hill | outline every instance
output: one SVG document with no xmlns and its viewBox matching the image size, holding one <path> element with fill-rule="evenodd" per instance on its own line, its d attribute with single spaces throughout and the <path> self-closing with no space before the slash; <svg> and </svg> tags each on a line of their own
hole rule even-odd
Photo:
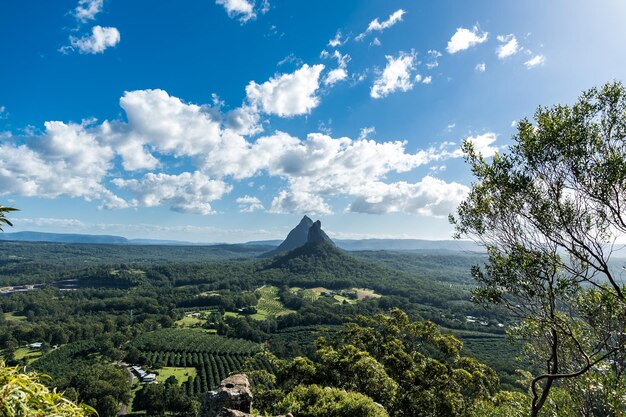
<svg viewBox="0 0 626 417">
<path fill-rule="evenodd" d="M 23 232 L 7 233 L 0 234 L 0 240 L 19 241 L 42 242 L 69 243 L 88 243 L 111 244 L 126 244 L 130 243 L 128 239 L 120 236 L 104 235 L 65 234 L 24 231 Z"/>
</svg>

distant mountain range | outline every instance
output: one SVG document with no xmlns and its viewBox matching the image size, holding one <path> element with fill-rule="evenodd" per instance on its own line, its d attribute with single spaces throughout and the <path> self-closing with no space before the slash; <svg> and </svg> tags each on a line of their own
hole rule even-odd
<svg viewBox="0 0 626 417">
<path fill-rule="evenodd" d="M 20 241 L 66 243 L 97 244 L 142 245 L 172 245 L 195 246 L 209 246 L 224 244 L 220 242 L 206 242 L 202 243 L 172 240 L 142 239 L 128 239 L 124 237 L 111 235 L 67 234 L 24 231 L 11 233 L 0 233 L 0 240 L 9 241 Z M 445 240 L 395 239 L 370 239 L 356 240 L 334 239 L 333 241 L 337 247 L 348 251 L 387 250 L 440 250 L 463 251 L 481 251 L 480 247 L 472 242 L 467 241 Z M 272 246 L 276 247 L 269 256 L 294 249 L 306 243 L 309 229 L 313 223 L 311 219 L 305 216 L 297 227 L 291 231 L 285 241 L 277 240 L 249 241 L 241 244 L 248 246 Z"/>
</svg>

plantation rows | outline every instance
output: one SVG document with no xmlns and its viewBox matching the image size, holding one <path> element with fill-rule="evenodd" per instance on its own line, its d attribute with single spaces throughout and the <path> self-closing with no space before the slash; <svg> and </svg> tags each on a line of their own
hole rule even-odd
<svg viewBox="0 0 626 417">
<path fill-rule="evenodd" d="M 226 354 L 245 355 L 251 355 L 260 351 L 261 349 L 259 345 L 255 343 L 241 339 L 236 339 L 228 338 L 204 332 L 187 329 L 163 329 L 152 332 L 145 333 L 136 338 L 133 344 L 139 349 L 144 351 L 157 352 L 161 351 L 166 352 L 204 353 L 222 355 Z"/>
<path fill-rule="evenodd" d="M 248 369 L 264 369 L 272 372 L 270 363 L 263 357 L 251 357 L 247 355 L 231 354 L 220 355 L 218 354 L 188 352 L 184 353 L 178 352 L 144 352 L 147 362 L 163 367 L 167 366 L 172 367 L 195 367 L 197 371 L 196 377 L 189 377 L 188 380 L 183 382 L 182 387 L 187 395 L 193 395 L 202 394 L 217 387 L 221 380 L 233 373 L 240 371 L 246 364 Z"/>
</svg>

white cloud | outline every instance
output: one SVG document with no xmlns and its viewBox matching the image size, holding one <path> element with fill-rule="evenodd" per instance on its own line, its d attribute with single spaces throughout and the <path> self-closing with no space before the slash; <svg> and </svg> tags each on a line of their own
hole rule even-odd
<svg viewBox="0 0 626 417">
<path fill-rule="evenodd" d="M 273 200 L 270 208 L 270 212 L 275 213 L 289 213 L 306 214 L 323 215 L 332 214 L 332 211 L 330 207 L 320 196 L 310 193 L 291 190 L 282 190 Z"/>
<path fill-rule="evenodd" d="M 453 212 L 464 199 L 469 191 L 467 186 L 455 182 L 449 183 L 431 176 L 426 176 L 420 181 L 413 184 L 404 181 L 388 184 L 380 182 L 372 183 L 363 195 L 359 196 L 348 206 L 347 211 L 352 212 L 375 214 L 380 214 L 396 212 L 401 212 L 425 216 L 444 217 Z"/>
<path fill-rule="evenodd" d="M 543 55 L 535 55 L 530 59 L 523 64 L 529 69 L 535 68 L 535 67 L 544 65 L 546 60 L 545 56 Z"/>
<path fill-rule="evenodd" d="M 344 44 L 346 40 L 342 40 L 342 35 L 341 31 L 337 31 L 335 37 L 328 42 L 328 46 L 332 48 L 335 48 Z"/>
<path fill-rule="evenodd" d="M 339 67 L 329 71 L 324 80 L 323 83 L 328 86 L 333 85 L 338 82 L 344 80 L 348 78 L 348 73 L 346 70 L 347 64 L 352 58 L 347 54 L 343 55 L 338 51 L 336 49 L 332 55 L 325 50 L 321 54 L 321 58 L 336 58 Z"/>
<path fill-rule="evenodd" d="M 156 207 L 168 202 L 172 210 L 184 213 L 190 213 L 206 215 L 214 213 L 210 203 L 221 198 L 225 194 L 231 191 L 233 187 L 220 180 L 212 180 L 197 171 L 193 173 L 186 172 L 176 175 L 147 173 L 141 180 L 134 179 L 126 180 L 117 178 L 112 181 L 116 186 L 132 193 L 134 197 L 130 202 L 131 206 Z"/>
<path fill-rule="evenodd" d="M 216 0 L 216 4 L 220 5 L 224 7 L 229 17 L 234 18 L 239 18 L 240 22 L 244 23 L 252 19 L 256 18 L 256 14 L 254 10 L 254 3 L 250 1 L 246 0 Z M 267 9 L 269 11 L 269 3 Z"/>
<path fill-rule="evenodd" d="M 324 85 L 333 85 L 338 82 L 344 80 L 348 78 L 348 75 L 346 70 L 342 68 L 337 68 L 328 72 L 328 73 L 324 80 Z"/>
<path fill-rule="evenodd" d="M 432 83 L 432 76 L 426 76 L 428 77 L 424 77 L 424 80 L 423 78 L 422 83 L 427 85 Z"/>
<path fill-rule="evenodd" d="M 391 14 L 388 19 L 382 22 L 377 18 L 370 22 L 366 31 L 357 36 L 354 40 L 360 41 L 364 39 L 368 34 L 374 31 L 381 32 L 393 26 L 397 23 L 402 21 L 403 15 L 407 12 L 401 9 L 400 9 Z"/>
<path fill-rule="evenodd" d="M 229 111 L 225 116 L 225 127 L 240 135 L 252 135 L 261 132 L 263 129 L 260 123 L 260 118 L 258 112 L 250 106 L 243 106 Z"/>
<path fill-rule="evenodd" d="M 499 59 L 504 59 L 514 55 L 518 53 L 521 49 L 521 48 L 516 38 L 513 34 L 505 35 L 501 35 L 497 36 L 497 40 L 502 43 L 496 49 L 496 54 Z"/>
<path fill-rule="evenodd" d="M 370 127 L 365 127 L 361 129 L 360 128 L 359 138 L 357 139 L 362 140 L 369 139 L 371 135 L 375 134 L 376 133 L 376 129 L 372 126 Z"/>
<path fill-rule="evenodd" d="M 486 65 L 483 61 L 483 63 L 480 63 L 475 66 L 475 71 L 480 73 L 484 73 L 486 70 Z"/>
<path fill-rule="evenodd" d="M 439 51 L 435 50 L 430 50 L 427 52 L 429 56 L 429 62 L 426 63 L 426 68 L 431 69 L 438 67 L 439 63 L 438 62 L 438 57 L 439 59 L 442 55 Z"/>
<path fill-rule="evenodd" d="M 78 49 L 79 52 L 85 54 L 95 54 L 102 53 L 108 48 L 116 46 L 120 41 L 120 34 L 116 27 L 102 27 L 97 25 L 92 28 L 92 33 L 79 38 L 70 35 L 70 40 L 71 46 L 61 48 L 62 53 L 74 48 Z"/>
<path fill-rule="evenodd" d="M 375 37 L 370 44 L 372 46 L 381 46 L 382 44 L 378 37 Z"/>
<path fill-rule="evenodd" d="M 445 143 L 437 147 L 407 153 L 405 141 L 378 142 L 369 138 L 374 134 L 373 128 L 364 128 L 358 139 L 336 138 L 320 133 L 311 133 L 303 140 L 280 131 L 248 141 L 242 132 L 257 124 L 255 120 L 248 120 L 250 108 L 245 106 L 223 114 L 219 107 L 187 103 L 160 90 L 140 90 L 125 93 L 120 100 L 127 121 L 119 120 L 73 124 L 46 122 L 45 132 L 23 140 L 7 136 L 0 145 L 0 193 L 51 198 L 66 196 L 101 201 L 101 207 L 116 208 L 166 205 L 176 211 L 209 214 L 215 211 L 210 204 L 231 191 L 230 180 L 250 180 L 258 176 L 274 177 L 284 181 L 285 186 L 269 205 L 272 212 L 302 212 L 329 213 L 333 210 L 328 200 L 336 197 L 353 199 L 351 210 L 372 212 L 401 210 L 412 213 L 439 215 L 447 201 L 425 190 L 426 183 L 398 183 L 386 180 L 391 173 L 407 173 L 421 166 L 463 156 L 458 149 L 449 149 L 455 144 Z M 482 152 L 494 153 L 495 133 L 470 138 Z M 171 174 L 170 156 L 177 158 L 187 172 Z M 238 201 L 241 209 L 261 209 L 251 198 Z M 130 194 L 130 201 L 125 201 L 107 187 L 110 182 L 122 196 Z M 153 170 L 129 179 L 128 171 Z M 423 204 L 430 196 L 432 201 Z"/>
<path fill-rule="evenodd" d="M 90 20 L 94 20 L 96 15 L 100 13 L 103 8 L 103 4 L 104 0 L 79 0 L 77 7 L 74 9 L 73 14 L 78 21 L 84 23 Z"/>
<path fill-rule="evenodd" d="M 497 139 L 497 135 L 492 132 L 488 132 L 481 135 L 471 136 L 467 137 L 464 141 L 470 142 L 473 146 L 475 151 L 480 154 L 484 157 L 490 157 L 494 155 L 501 148 L 493 145 Z M 460 156 L 462 154 L 460 150 L 458 150 L 456 155 Z"/>
<path fill-rule="evenodd" d="M 450 55 L 470 48 L 476 45 L 486 42 L 488 38 L 488 32 L 480 32 L 479 26 L 474 26 L 471 30 L 461 27 L 460 26 L 448 42 L 446 50 Z"/>
<path fill-rule="evenodd" d="M 413 84 L 411 78 L 411 73 L 415 67 L 415 52 L 409 53 L 400 52 L 397 58 L 389 55 L 386 56 L 387 61 L 387 65 L 380 75 L 375 81 L 370 91 L 370 97 L 377 99 L 385 97 L 394 92 L 399 90 L 405 92 L 413 88 Z"/>
<path fill-rule="evenodd" d="M 108 146 L 98 142 L 95 135 L 87 130 L 84 124 L 66 124 L 62 122 L 45 122 L 45 131 L 42 135 L 28 138 L 25 144 L 17 145 L 8 140 L 0 146 L 0 194 L 10 194 L 47 198 L 55 198 L 61 196 L 84 198 L 88 200 L 99 199 L 105 201 L 107 205 L 121 207 L 125 205 L 123 201 L 111 193 L 102 183 L 112 165 L 114 151 Z"/>
<path fill-rule="evenodd" d="M 247 97 L 250 103 L 261 109 L 264 113 L 287 117 L 308 113 L 319 104 L 319 98 L 315 95 L 319 88 L 319 76 L 325 66 L 321 64 L 310 66 L 306 64 L 299 69 L 292 73 L 278 75 L 261 84 L 251 81 L 246 88 Z"/>
<path fill-rule="evenodd" d="M 263 210 L 264 207 L 260 200 L 256 197 L 245 195 L 244 197 L 240 197 L 236 199 L 236 203 L 238 204 L 240 212 L 250 213 L 259 210 Z"/>
</svg>

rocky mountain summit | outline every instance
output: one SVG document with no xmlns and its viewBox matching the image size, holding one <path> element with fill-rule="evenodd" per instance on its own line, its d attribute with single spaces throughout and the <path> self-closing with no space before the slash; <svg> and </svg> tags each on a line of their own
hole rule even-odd
<svg viewBox="0 0 626 417">
<path fill-rule="evenodd" d="M 305 215 L 297 226 L 291 230 L 283 242 L 275 249 L 264 254 L 263 257 L 272 257 L 279 254 L 289 252 L 301 247 L 310 242 L 325 242 L 334 245 L 333 241 L 331 240 L 321 228 L 321 223 L 318 219 L 315 223 L 307 216 Z"/>
</svg>

